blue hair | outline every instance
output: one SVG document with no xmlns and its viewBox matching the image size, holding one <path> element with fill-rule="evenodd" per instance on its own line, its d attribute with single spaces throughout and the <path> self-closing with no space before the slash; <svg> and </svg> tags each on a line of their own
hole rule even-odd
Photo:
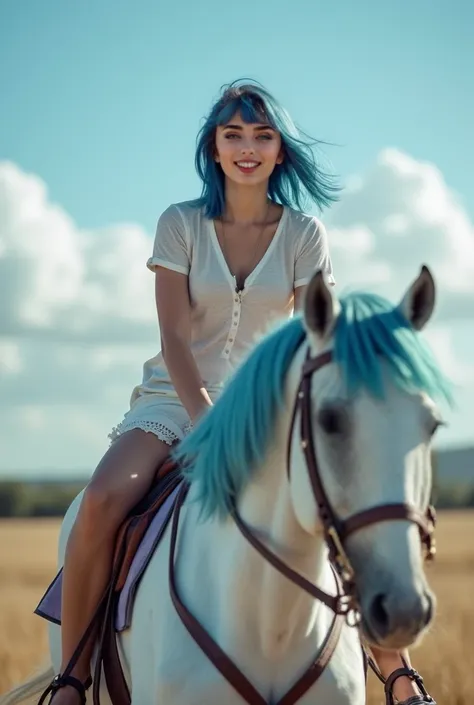
<svg viewBox="0 0 474 705">
<path fill-rule="evenodd" d="M 269 179 L 268 196 L 275 202 L 303 211 L 309 200 L 314 202 L 320 210 L 337 200 L 337 195 L 340 189 L 335 183 L 333 177 L 323 172 L 317 164 L 312 148 L 321 142 L 310 138 L 298 129 L 288 113 L 266 89 L 256 83 L 243 83 L 237 81 L 225 87 L 221 96 L 214 105 L 198 135 L 195 162 L 197 172 L 202 182 L 202 192 L 200 198 L 195 201 L 196 206 L 203 207 L 208 218 L 220 217 L 224 211 L 225 197 L 224 174 L 220 165 L 215 160 L 215 138 L 216 128 L 229 122 L 238 111 L 245 123 L 267 123 L 280 134 L 285 158 L 281 164 L 277 164 Z"/>
<path fill-rule="evenodd" d="M 221 396 L 193 431 L 177 447 L 173 455 L 182 466 L 184 478 L 197 485 L 197 499 L 204 517 L 225 516 L 263 460 L 274 429 L 277 414 L 284 404 L 284 380 L 295 353 L 306 337 L 302 319 L 298 316 L 278 328 L 259 343 L 226 386 Z M 341 311 L 334 332 L 334 361 L 339 365 L 348 395 L 354 395 L 362 387 L 376 397 L 382 398 L 384 394 L 381 361 L 387 361 L 393 382 L 410 393 L 424 391 L 432 398 L 442 398 L 451 403 L 450 384 L 442 374 L 428 348 L 400 310 L 382 298 L 371 294 L 351 293 L 341 299 Z"/>
</svg>

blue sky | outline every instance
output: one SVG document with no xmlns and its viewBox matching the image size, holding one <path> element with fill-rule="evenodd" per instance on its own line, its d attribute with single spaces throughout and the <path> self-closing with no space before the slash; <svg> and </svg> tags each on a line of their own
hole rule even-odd
<svg viewBox="0 0 474 705">
<path fill-rule="evenodd" d="M 397 210 L 411 226 L 404 252 L 412 273 L 430 255 L 443 266 L 452 248 L 451 270 L 442 273 L 453 298 L 433 335 L 447 361 L 461 374 L 459 408 L 444 439 L 446 443 L 474 442 L 474 434 L 465 418 L 473 412 L 470 396 L 474 381 L 470 353 L 469 302 L 474 300 L 466 268 L 462 287 L 457 282 L 457 262 L 462 261 L 463 248 L 474 249 L 474 142 L 472 135 L 474 112 L 472 28 L 474 13 L 471 3 L 442 0 L 404 0 L 398 3 L 340 1 L 336 3 L 303 0 L 221 3 L 211 0 L 202 3 L 101 0 L 74 4 L 50 0 L 46 4 L 25 0 L 20 3 L 2 3 L 0 10 L 0 76 L 3 97 L 0 127 L 0 159 L 9 164 L 4 188 L 11 208 L 20 209 L 19 201 L 31 204 L 33 189 L 49 219 L 55 208 L 61 209 L 71 246 L 87 232 L 96 247 L 114 248 L 114 233 L 120 232 L 128 252 L 141 250 L 144 235 L 150 243 L 158 214 L 170 203 L 196 196 L 199 186 L 193 165 L 194 140 L 202 119 L 222 84 L 242 76 L 257 78 L 273 91 L 306 131 L 333 144 L 323 151 L 344 183 L 363 186 L 324 217 L 337 245 L 335 254 L 343 284 L 355 281 L 350 265 L 353 227 L 377 238 L 377 261 L 389 261 L 381 232 L 374 233 L 373 207 L 386 201 L 387 193 L 377 192 L 379 183 L 398 194 Z M 122 341 L 85 340 L 67 348 L 53 342 L 54 337 L 0 328 L 0 344 L 3 335 L 4 375 L 0 365 L 0 397 L 7 420 L 1 445 L 0 472 L 91 469 L 106 448 L 108 428 L 120 420 L 145 356 L 154 355 L 155 329 L 130 347 L 130 330 L 124 313 Z M 60 352 L 63 368 L 73 357 L 76 374 L 85 376 L 92 365 L 95 375 L 89 402 L 60 393 L 51 359 Z M 425 235 L 433 220 L 410 196 L 410 183 L 438 203 L 448 198 L 431 240 Z M 356 281 L 385 286 L 360 247 Z M 96 366 L 97 359 L 108 360 L 118 386 L 102 387 Z M 25 382 L 33 360 L 45 385 Z M 387 277 L 387 294 L 408 283 L 406 277 L 397 281 L 393 273 Z M 17 374 L 25 389 L 18 399 L 7 398 Z M 120 289 L 120 278 L 128 274 L 117 268 L 117 282 L 108 282 L 104 297 Z M 458 235 L 456 248 L 451 243 L 450 218 Z M 34 286 L 24 272 L 26 285 L 16 284 L 12 291 Z M 31 446 L 24 448 L 25 423 Z M 448 315 L 450 304 L 458 315 Z M 154 315 L 147 301 L 147 316 Z"/>
<path fill-rule="evenodd" d="M 341 1 L 336 3 L 300 0 L 226 3 L 210 0 L 200 3 L 142 1 L 132 4 L 123 0 L 73 3 L 50 0 L 46 3 L 30 1 L 3 4 L 0 75 L 4 96 L 1 141 L 1 153 L 42 176 L 56 199 L 84 226 L 132 219 L 153 228 L 158 208 L 177 198 L 192 196 L 198 187 L 191 161 L 197 127 L 221 85 L 240 76 L 254 76 L 275 92 L 303 127 L 319 138 L 341 145 L 327 151 L 337 171 L 343 175 L 362 169 L 381 147 L 394 144 L 420 159 L 428 159 L 438 164 L 450 186 L 459 191 L 471 209 L 474 190 L 472 122 L 474 114 L 472 27 L 474 10 L 469 2 L 422 0 L 393 3 Z"/>
</svg>

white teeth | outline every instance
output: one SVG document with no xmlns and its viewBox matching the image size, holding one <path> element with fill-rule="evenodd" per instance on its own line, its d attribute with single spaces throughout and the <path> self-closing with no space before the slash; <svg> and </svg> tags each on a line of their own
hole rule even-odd
<svg viewBox="0 0 474 705">
<path fill-rule="evenodd" d="M 247 162 L 239 161 L 241 162 L 237 162 L 237 165 L 243 168 L 252 168 L 258 166 L 258 162 Z"/>
</svg>

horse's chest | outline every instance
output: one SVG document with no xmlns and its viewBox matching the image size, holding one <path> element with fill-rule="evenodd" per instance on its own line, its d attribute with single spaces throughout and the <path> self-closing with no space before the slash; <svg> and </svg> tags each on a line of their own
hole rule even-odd
<svg viewBox="0 0 474 705">
<path fill-rule="evenodd" d="M 204 653 L 189 643 L 173 644 L 162 660 L 155 667 L 155 680 L 156 702 L 164 702 L 169 705 L 243 705 L 244 700 L 225 679 Z M 365 699 L 362 664 L 359 659 L 336 655 L 321 677 L 294 705 L 364 705 Z M 277 705 L 298 679 L 302 670 L 293 672 L 287 668 L 279 668 L 275 665 L 264 662 L 258 663 L 258 658 L 251 659 L 252 663 L 247 660 L 248 653 L 239 657 L 234 653 L 234 661 L 256 689 L 263 697 L 267 705 Z M 255 701 L 250 700 L 250 705 L 255 705 Z"/>
</svg>

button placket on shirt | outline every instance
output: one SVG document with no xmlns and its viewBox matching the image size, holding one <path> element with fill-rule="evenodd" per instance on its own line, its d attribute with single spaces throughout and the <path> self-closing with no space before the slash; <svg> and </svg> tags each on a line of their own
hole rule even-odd
<svg viewBox="0 0 474 705">
<path fill-rule="evenodd" d="M 235 293 L 233 300 L 232 314 L 231 318 L 232 320 L 229 332 L 228 333 L 224 350 L 222 354 L 224 358 L 229 358 L 231 352 L 234 344 L 240 320 L 241 310 L 241 293 Z"/>
</svg>

